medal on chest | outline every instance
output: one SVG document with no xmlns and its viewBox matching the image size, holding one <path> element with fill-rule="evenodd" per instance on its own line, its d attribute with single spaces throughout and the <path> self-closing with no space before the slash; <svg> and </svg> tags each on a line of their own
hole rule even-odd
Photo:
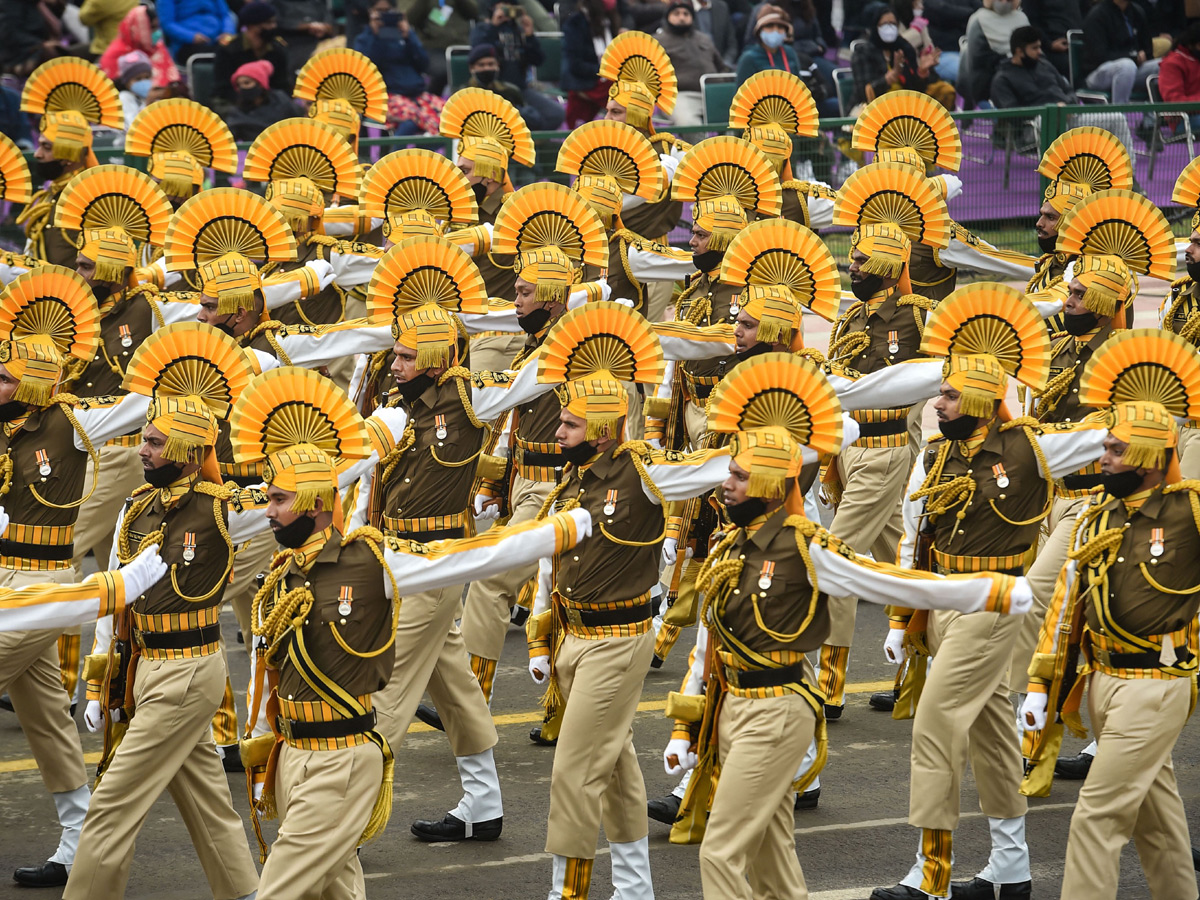
<svg viewBox="0 0 1200 900">
<path fill-rule="evenodd" d="M 762 565 L 759 578 L 757 583 L 760 590 L 765 591 L 771 587 L 773 580 L 773 575 L 776 564 L 774 561 L 765 561 Z"/>
<path fill-rule="evenodd" d="M 124 324 L 119 326 L 119 336 L 122 347 L 127 348 L 131 347 L 133 344 L 133 340 L 129 326 Z"/>
<path fill-rule="evenodd" d="M 889 353 L 894 354 L 898 353 L 899 349 L 899 336 L 898 331 L 888 331 L 888 349 Z"/>
<path fill-rule="evenodd" d="M 736 318 L 740 311 L 740 294 L 736 294 L 731 298 L 730 315 L 730 320 L 736 319 Z"/>
<path fill-rule="evenodd" d="M 612 516 L 615 512 L 618 493 L 618 489 L 612 489 L 607 491 L 605 503 L 603 507 L 603 511 L 606 516 Z"/>
<path fill-rule="evenodd" d="M 1150 552 L 1151 556 L 1156 558 L 1161 557 L 1164 551 L 1164 529 L 1160 527 L 1156 527 L 1151 530 L 1150 545 Z"/>
<path fill-rule="evenodd" d="M 446 417 L 443 415 L 437 415 L 435 418 L 435 434 L 438 440 L 443 440 L 447 437 L 448 431 L 446 425 Z"/>
<path fill-rule="evenodd" d="M 351 614 L 353 599 L 352 594 L 353 590 L 351 586 L 344 585 L 340 587 L 338 610 L 340 616 L 345 617 Z"/>
<path fill-rule="evenodd" d="M 991 467 L 995 478 L 996 484 L 999 488 L 1003 489 L 1008 487 L 1010 483 L 1003 464 L 999 463 Z"/>
<path fill-rule="evenodd" d="M 43 480 L 51 474 L 52 470 L 48 454 L 45 449 L 38 449 L 35 454 L 35 459 L 38 464 L 38 471 Z"/>
<path fill-rule="evenodd" d="M 183 545 L 182 556 L 186 565 L 195 559 L 196 539 L 196 534 L 193 532 L 186 532 L 183 539 Z"/>
</svg>

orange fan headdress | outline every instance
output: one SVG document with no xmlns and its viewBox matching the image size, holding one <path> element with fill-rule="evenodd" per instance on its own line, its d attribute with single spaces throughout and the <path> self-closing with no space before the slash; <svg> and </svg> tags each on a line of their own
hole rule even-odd
<svg viewBox="0 0 1200 900">
<path fill-rule="evenodd" d="M 372 166 L 363 178 L 359 199 L 360 208 L 365 215 L 381 218 L 403 213 L 420 212 L 436 221 L 469 224 L 478 222 L 478 209 L 470 183 L 461 170 L 445 156 L 423 149 L 411 148 L 389 153 Z"/>
<path fill-rule="evenodd" d="M 243 177 L 249 181 L 267 182 L 283 179 L 307 178 L 328 194 L 335 193 L 344 198 L 354 199 L 358 196 L 360 172 L 357 159 L 345 141 L 336 131 L 314 119 L 296 117 L 279 121 L 265 129 L 250 146 L 243 165 Z"/>
<path fill-rule="evenodd" d="M 818 111 L 809 89 L 797 75 L 780 70 L 772 69 L 754 74 L 740 86 L 734 96 L 729 113 L 729 129 L 743 130 L 763 126 L 774 126 L 787 134 L 814 136 L 818 133 Z"/>
<path fill-rule="evenodd" d="M 1094 193 L 1075 204 L 1063 217 L 1059 225 L 1057 251 L 1071 255 L 1109 255 L 1118 257 L 1134 272 L 1163 280 L 1172 280 L 1176 266 L 1176 252 L 1170 224 L 1154 203 L 1144 196 L 1123 190 L 1105 190 Z"/>
<path fill-rule="evenodd" d="M 541 181 L 522 188 L 511 195 L 501 208 L 494 223 L 492 238 L 492 252 L 496 254 L 518 254 L 552 247 L 562 251 L 575 265 L 588 264 L 604 270 L 608 265 L 608 242 L 602 221 L 580 195 L 565 186 Z"/>
<path fill-rule="evenodd" d="M 944 106 L 925 93 L 902 90 L 885 93 L 867 104 L 857 118 L 851 140 L 854 149 L 875 152 L 903 147 L 910 148 L 919 154 L 928 170 L 936 166 L 949 171 L 958 171 L 962 158 L 962 143 L 957 127 Z"/>
<path fill-rule="evenodd" d="M 33 189 L 31 173 L 21 151 L 7 136 L 0 134 L 0 199 L 17 204 L 26 204 L 32 199 Z"/>
<path fill-rule="evenodd" d="M 806 227 L 786 219 L 768 219 L 756 222 L 743 229 L 729 244 L 722 261 L 719 278 L 726 283 L 738 285 L 785 285 L 795 302 L 831 322 L 837 317 L 841 298 L 841 282 L 834 257 L 822 240 Z M 759 340 L 769 340 L 763 335 L 761 323 Z"/>
<path fill-rule="evenodd" d="M 366 304 L 369 318 L 376 324 L 391 324 L 399 314 L 432 305 L 453 313 L 482 314 L 488 311 L 488 297 L 484 281 L 476 265 L 465 253 L 446 241 L 435 237 L 413 237 L 399 242 L 385 253 L 375 268 L 367 288 Z"/>
<path fill-rule="evenodd" d="M 138 157 L 153 157 L 163 154 L 185 153 L 202 168 L 211 168 L 234 174 L 238 167 L 238 152 L 233 136 L 225 122 L 210 109 L 192 100 L 184 98 L 169 98 L 151 103 L 138 113 L 126 135 L 125 152 Z M 190 193 L 182 183 L 172 195 L 185 196 Z"/>
<path fill-rule="evenodd" d="M 124 129 L 124 115 L 118 92 L 109 78 L 94 64 L 76 57 L 59 57 L 41 64 L 26 81 L 21 96 L 21 111 L 34 114 L 43 114 L 70 111 L 78 113 L 90 124 L 117 129 Z"/>
<path fill-rule="evenodd" d="M 782 207 L 782 188 L 778 175 L 769 160 L 746 140 L 728 136 L 717 136 L 702 141 L 691 148 L 679 163 L 672 181 L 672 200 L 697 202 L 718 197 L 734 197 L 747 213 L 753 211 L 761 216 L 772 217 L 780 215 Z"/>
<path fill-rule="evenodd" d="M 1046 150 L 1038 169 L 1039 174 L 1054 181 L 1062 181 L 1085 185 L 1092 192 L 1114 189 L 1127 191 L 1133 188 L 1134 172 L 1129 153 L 1110 131 L 1093 126 L 1080 126 L 1069 130 L 1058 137 Z"/>
<path fill-rule="evenodd" d="M 531 132 L 518 111 L 512 104 L 492 91 L 476 88 L 466 88 L 455 92 L 447 101 L 440 116 L 440 133 L 444 137 L 460 140 L 459 155 L 472 158 L 479 174 L 497 181 L 505 180 L 508 158 L 528 167 L 534 165 L 536 153 Z M 489 158 L 495 149 L 488 145 L 496 145 L 504 152 L 505 160 L 496 168 L 496 161 Z M 488 158 L 476 158 L 478 147 L 489 151 Z M 480 169 L 481 163 L 495 169 L 491 174 Z"/>
<path fill-rule="evenodd" d="M 678 84 L 674 68 L 665 50 L 659 42 L 645 32 L 632 31 L 619 34 L 609 43 L 600 62 L 599 77 L 609 80 L 618 88 L 623 83 L 636 83 L 642 85 L 665 115 L 670 115 L 674 110 L 678 94 Z M 649 126 L 649 114 L 644 122 L 629 121 L 635 127 L 644 128 Z"/>
<path fill-rule="evenodd" d="M 623 193 L 651 200 L 659 198 L 663 192 L 664 176 L 662 163 L 650 142 L 637 130 L 626 124 L 612 121 L 601 120 L 587 123 L 568 134 L 561 145 L 557 161 L 557 171 L 578 176 L 587 175 L 606 178 L 616 183 Z"/>
<path fill-rule="evenodd" d="M 1192 219 L 1191 226 L 1193 231 L 1200 227 L 1200 166 L 1197 158 L 1190 161 L 1177 178 L 1172 195 L 1173 202 L 1196 211 Z"/>
<path fill-rule="evenodd" d="M 293 96 L 297 99 L 313 102 L 323 100 L 344 100 L 362 118 L 381 123 L 386 120 L 388 97 L 384 81 L 377 67 L 363 53 L 347 48 L 332 48 L 313 55 L 297 74 Z"/>
<path fill-rule="evenodd" d="M 906 166 L 886 163 L 875 163 L 860 168 L 849 177 L 839 191 L 834 210 L 833 224 L 861 228 L 866 225 L 889 224 L 897 226 L 911 241 L 924 243 L 935 248 L 948 247 L 953 227 L 943 197 L 928 178 Z"/>
<path fill-rule="evenodd" d="M 287 261 L 296 257 L 296 241 L 284 218 L 268 201 L 248 191 L 230 188 L 214 188 L 203 192 L 185 202 L 170 221 L 164 243 L 166 267 L 171 271 L 197 269 L 205 262 L 230 254 L 236 254 L 253 261 Z"/>
</svg>

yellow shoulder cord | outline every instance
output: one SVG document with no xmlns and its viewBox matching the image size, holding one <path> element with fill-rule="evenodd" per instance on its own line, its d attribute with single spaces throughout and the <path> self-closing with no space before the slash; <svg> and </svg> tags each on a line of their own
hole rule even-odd
<svg viewBox="0 0 1200 900">
<path fill-rule="evenodd" d="M 197 482 L 193 489 L 198 493 L 204 494 L 212 497 L 212 509 L 215 523 L 227 549 L 227 561 L 222 573 L 211 590 L 201 596 L 193 596 L 185 594 L 178 583 L 176 575 L 178 564 L 172 564 L 170 572 L 172 588 L 180 599 L 190 603 L 201 603 L 210 599 L 227 584 L 229 575 L 233 567 L 234 555 L 234 546 L 222 514 L 222 502 L 228 492 L 218 486 L 205 482 Z"/>
<path fill-rule="evenodd" d="M 1053 378 L 1049 382 L 1040 394 L 1035 395 L 1039 401 L 1037 409 L 1040 418 L 1054 410 L 1065 395 L 1074 377 L 1075 371 L 1075 366 L 1066 368 Z M 1068 335 L 1052 347 L 1051 358 L 1056 357 L 1075 337 Z"/>
<path fill-rule="evenodd" d="M 99 465 L 99 454 L 91 442 L 89 437 L 76 418 L 72 409 L 73 405 L 78 402 L 78 398 L 69 394 L 59 394 L 51 398 L 51 403 L 58 405 L 80 438 L 88 455 L 92 462 L 93 470 L 93 485 L 86 495 L 79 500 L 65 504 L 58 504 L 50 501 L 41 496 L 33 484 L 28 484 L 28 489 L 37 501 L 47 507 L 59 509 L 71 509 L 80 507 L 89 500 L 98 485 Z"/>
<path fill-rule="evenodd" d="M 602 521 L 598 523 L 600 532 L 611 542 L 622 546 L 639 547 L 647 547 L 661 542 L 667 534 L 670 519 L 667 502 L 659 489 L 650 478 L 643 460 L 637 450 L 641 442 L 629 442 L 618 447 L 614 454 L 614 458 L 628 451 L 634 466 L 643 483 L 658 501 L 663 519 L 663 527 L 659 534 L 654 538 L 647 541 L 636 541 L 618 538 L 608 531 Z"/>
<path fill-rule="evenodd" d="M 735 528 L 723 537 L 713 549 L 697 574 L 696 579 L 696 589 L 702 598 L 700 611 L 698 620 L 707 626 L 711 624 L 710 610 L 717 595 L 731 590 L 739 581 L 743 565 L 741 560 L 730 556 L 730 552 L 739 530 Z"/>
<path fill-rule="evenodd" d="M 1200 533 L 1200 497 L 1197 493 L 1200 488 L 1200 481 L 1189 479 L 1166 486 L 1162 490 L 1164 495 L 1184 490 L 1188 491 L 1188 497 L 1193 517 L 1198 533 Z M 1168 588 L 1162 585 L 1151 576 L 1147 565 L 1143 562 L 1138 565 L 1147 582 L 1156 590 L 1169 595 L 1190 596 L 1200 590 L 1200 585 L 1180 590 Z"/>
<path fill-rule="evenodd" d="M 278 340 L 277 329 L 281 327 L 281 323 L 274 320 L 261 324 L 251 331 L 247 341 L 247 345 L 259 334 L 264 333 L 269 344 L 283 365 L 292 365 L 292 361 Z"/>
<path fill-rule="evenodd" d="M 959 521 L 966 517 L 966 506 L 977 491 L 977 482 L 969 475 L 960 475 L 943 484 L 939 482 L 953 442 L 945 440 L 938 449 L 935 459 L 921 487 L 910 496 L 911 502 L 926 498 L 926 505 L 921 517 L 936 517 L 947 513 L 961 504 L 956 516 Z M 957 528 L 950 542 L 957 534 Z"/>
<path fill-rule="evenodd" d="M 131 548 L 130 533 L 131 525 L 145 510 L 153 501 L 155 491 L 146 491 L 142 497 L 135 496 L 123 516 L 121 526 L 116 535 L 118 562 L 122 565 L 128 564 L 151 537 L 158 537 L 151 543 L 159 543 L 163 535 L 160 530 L 150 533 L 140 542 L 138 548 Z"/>
<path fill-rule="evenodd" d="M 846 312 L 836 321 L 832 330 L 828 353 L 829 360 L 836 363 L 851 359 L 866 350 L 870 344 L 870 338 L 866 331 L 857 331 L 851 332 L 845 331 L 851 318 L 865 309 L 865 304 L 861 301 L 857 301 L 848 308 Z"/>
<path fill-rule="evenodd" d="M 464 367 L 456 366 L 448 369 L 438 380 L 438 387 L 453 377 L 465 413 L 474 428 L 478 430 L 489 429 L 487 425 L 477 418 L 467 391 L 466 383 L 471 377 L 471 372 Z M 460 468 L 476 461 L 485 452 L 482 443 L 480 448 L 472 455 L 460 461 L 454 462 L 444 460 L 439 457 L 435 449 L 431 445 L 430 453 L 434 460 L 440 465 L 447 468 Z"/>
<path fill-rule="evenodd" d="M 412 421 L 409 420 L 404 431 L 396 445 L 381 459 L 379 464 L 382 468 L 382 481 L 387 483 L 399 462 L 401 457 L 415 442 L 415 431 Z"/>
<path fill-rule="evenodd" d="M 399 586 L 379 547 L 379 542 L 383 541 L 383 535 L 376 529 L 366 526 L 351 533 L 342 542 L 343 547 L 355 540 L 361 541 L 367 545 L 391 581 L 393 601 L 392 622 L 389 639 L 378 649 L 371 651 L 358 651 L 350 647 L 341 636 L 334 622 L 328 622 L 333 637 L 343 651 L 358 658 L 368 659 L 377 657 L 394 645 L 401 606 L 401 596 Z"/>
</svg>

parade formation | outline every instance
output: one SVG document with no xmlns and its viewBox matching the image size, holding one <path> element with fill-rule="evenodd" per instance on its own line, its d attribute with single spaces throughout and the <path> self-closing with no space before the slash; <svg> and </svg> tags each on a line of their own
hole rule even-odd
<svg viewBox="0 0 1200 900">
<path fill-rule="evenodd" d="M 1153 898 L 1196 900 L 1196 870 L 1171 752 L 1195 704 L 1200 632 L 1200 210 L 1180 256 L 1165 213 L 1135 190 L 1129 153 L 1109 131 L 1081 124 L 1045 151 L 1037 259 L 989 244 L 950 218 L 963 142 L 945 107 L 922 93 L 887 91 L 861 110 L 848 141 L 869 158 L 839 189 L 793 177 L 793 140 L 818 134 L 818 107 L 799 76 L 773 69 L 747 78 L 731 101 L 728 133 L 690 145 L 652 125 L 677 99 L 675 70 L 654 38 L 631 30 L 609 42 L 599 69 L 612 83 L 605 116 L 565 135 L 552 182 L 525 178 L 540 149 L 515 106 L 491 90 L 458 90 L 439 112 L 452 155 L 406 148 L 360 163 L 359 126 L 383 118 L 388 97 L 378 69 L 354 49 L 320 51 L 295 76 L 309 114 L 264 128 L 242 156 L 222 118 L 186 98 L 154 101 L 128 127 L 124 165 L 99 165 L 92 130 L 121 120 L 117 89 L 95 65 L 69 57 L 43 63 L 26 80 L 20 109 L 40 118 L 35 179 L 17 147 L 0 135 L 0 198 L 24 206 L 25 253 L 0 253 L 0 678 L 57 814 L 62 837 L 43 860 L 16 860 L 15 882 L 77 898 L 124 897 L 138 836 L 164 789 L 175 803 L 215 900 L 368 897 L 358 848 L 383 834 L 406 775 L 403 739 L 416 719 L 445 732 L 463 791 L 453 810 L 424 810 L 410 830 L 422 842 L 497 841 L 505 812 L 492 703 L 497 691 L 525 691 L 545 712 L 529 739 L 554 748 L 545 836 L 543 883 L 497 885 L 495 897 L 653 899 L 649 822 L 668 824 L 672 843 L 696 844 L 704 898 L 808 898 L 794 811 L 814 805 L 844 711 L 858 609 L 876 618 L 897 678 L 870 703 L 912 723 L 908 815 L 916 857 L 870 900 L 1031 898 L 1026 798 L 1047 796 L 1055 774 L 1084 777 L 1067 838 L 1062 898 L 1116 898 L 1121 851 L 1133 839 Z M 688 662 L 661 724 L 662 765 L 679 783 L 669 796 L 648 796 L 632 730 L 647 673 L 676 652 Z M 986 860 L 953 853 L 969 764 L 991 841 Z M 506 634 L 524 626 L 532 686 L 496 682 Z M 1133 301 L 1147 278 L 1171 285 L 1155 328 L 1132 328 Z M 249 654 L 249 684 L 232 677 L 219 617 L 229 604 Z M 71 705 L 80 678 L 86 728 L 104 737 L 100 762 L 90 778 Z M 1173 202 L 1200 209 L 1200 162 L 1179 174 Z M 592 878 L 602 831 L 611 857 L 612 888 Z M 237 812 L 227 773 L 244 771 L 249 823 Z M 818 232 L 849 230 L 850 257 L 837 259 Z M 828 347 L 805 346 L 805 321 L 829 322 Z M 667 235 L 690 216 L 690 247 L 670 247 Z M 212 172 L 239 177 L 246 188 L 205 186 Z M 95 623 L 94 646 L 81 648 L 80 627 Z M 939 431 L 922 435 L 929 404 Z"/>
</svg>

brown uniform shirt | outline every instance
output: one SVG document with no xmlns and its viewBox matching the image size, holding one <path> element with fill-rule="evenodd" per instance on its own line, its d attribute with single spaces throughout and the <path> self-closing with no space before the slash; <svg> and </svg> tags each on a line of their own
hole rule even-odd
<svg viewBox="0 0 1200 900">
<path fill-rule="evenodd" d="M 668 197 L 658 201 L 642 203 L 628 209 L 622 210 L 620 215 L 625 227 L 636 234 L 656 241 L 665 242 L 664 240 L 680 221 L 683 210 L 682 202 L 672 200 Z"/>
<path fill-rule="evenodd" d="M 853 332 L 866 332 L 870 342 L 866 348 L 848 359 L 840 361 L 866 375 L 889 366 L 918 357 L 926 312 L 919 306 L 898 303 L 903 298 L 898 289 L 892 289 L 891 293 L 877 306 L 867 303 L 855 303 L 837 323 L 831 336 L 831 345 L 836 339 Z"/>
<path fill-rule="evenodd" d="M 1195 282 L 1189 277 L 1185 276 L 1172 284 L 1171 292 L 1165 303 L 1163 312 L 1164 318 L 1162 327 L 1178 335 L 1186 325 L 1190 317 L 1200 311 L 1200 293 Z M 1190 338 L 1193 345 L 1200 346 L 1200 336 Z"/>
<path fill-rule="evenodd" d="M 1046 290 L 1054 283 L 1061 279 L 1065 270 L 1068 260 L 1067 254 L 1050 253 L 1041 255 L 1036 263 L 1033 277 L 1028 282 L 1025 293 L 1038 293 Z"/>
<path fill-rule="evenodd" d="M 489 254 L 481 254 L 473 258 L 484 280 L 489 297 L 496 297 L 511 301 L 515 299 L 515 288 L 516 272 L 510 268 L 503 268 L 494 264 Z M 494 224 L 497 215 L 507 195 L 502 191 L 497 191 L 478 205 L 480 224 Z M 512 256 L 500 256 L 498 261 L 511 265 Z"/>
<path fill-rule="evenodd" d="M 1078 401 L 1078 392 L 1083 370 L 1095 351 L 1113 332 L 1109 323 L 1100 327 L 1095 334 L 1082 343 L 1072 336 L 1064 334 L 1054 334 L 1050 367 L 1050 380 L 1054 379 L 1066 370 L 1072 370 L 1074 374 L 1066 390 L 1053 409 L 1043 411 L 1040 405 L 1036 408 L 1038 419 L 1043 422 L 1078 422 L 1091 412 L 1090 408 L 1081 407 Z"/>
<path fill-rule="evenodd" d="M 271 311 L 271 316 L 284 325 L 312 325 L 333 324 L 342 320 L 344 309 L 343 297 L 338 288 L 331 284 L 323 290 L 300 301 L 288 303 Z M 271 267 L 264 266 L 264 277 L 271 274 L 292 272 L 305 266 L 308 262 L 323 258 L 321 246 L 306 241 L 307 235 L 299 235 L 297 243 L 297 258 Z"/>
<path fill-rule="evenodd" d="M 734 300 L 737 296 L 737 287 L 719 281 L 715 274 L 699 273 L 689 277 L 688 283 L 680 297 L 677 319 L 691 321 L 689 314 L 696 304 L 707 301 L 712 308 L 693 323 L 701 326 L 723 324 L 736 325 L 736 315 L 733 311 Z M 690 386 L 694 379 L 720 379 L 738 363 L 736 354 L 725 357 L 688 361 L 682 364 L 685 381 Z M 713 382 L 704 387 L 697 385 L 699 399 L 705 399 L 711 390 Z"/>
<path fill-rule="evenodd" d="M 74 270 L 78 253 L 78 242 L 79 232 L 56 227 L 51 224 L 47 224 L 42 234 L 45 245 L 44 259 L 49 264 L 62 266 L 69 269 Z M 53 223 L 58 197 L 57 192 L 52 199 L 48 222 Z"/>
<path fill-rule="evenodd" d="M 909 266 L 910 279 L 915 293 L 935 302 L 940 301 L 955 290 L 957 278 L 957 269 L 942 265 L 934 249 L 925 244 L 917 242 L 912 244 L 912 251 Z"/>
<path fill-rule="evenodd" d="M 36 410 L 18 427 L 7 425 L 0 429 L 0 453 L 8 456 L 12 463 L 12 477 L 8 491 L 3 495 L 2 502 L 13 523 L 40 526 L 72 526 L 78 514 L 78 506 L 63 508 L 46 505 L 34 496 L 34 491 L 48 502 L 61 505 L 77 503 L 82 496 L 85 477 L 90 461 L 86 452 L 76 448 L 74 442 L 75 430 L 60 406 L 54 405 Z M 42 474 L 43 465 L 48 466 L 48 474 Z"/>
<path fill-rule="evenodd" d="M 73 386 L 72 391 L 79 396 L 93 397 L 105 395 L 119 396 L 128 393 L 122 387 L 124 372 L 134 352 L 156 329 L 159 323 L 153 307 L 144 294 L 138 294 L 132 298 L 122 297 L 116 300 L 108 310 L 101 309 L 100 345 L 96 355 Z"/>
<path fill-rule="evenodd" d="M 629 450 L 617 455 L 615 448 L 606 452 L 587 468 L 570 467 L 564 475 L 566 486 L 560 495 L 559 504 L 576 497 L 581 507 L 589 511 L 595 523 L 592 535 L 575 548 L 559 555 L 556 590 L 571 606 L 624 605 L 649 591 L 658 579 L 661 540 L 653 540 L 663 532 L 663 509 L 647 497 Z M 654 541 L 646 546 L 627 546 L 609 539 L 605 532 L 619 540 L 640 542 Z"/>
</svg>

